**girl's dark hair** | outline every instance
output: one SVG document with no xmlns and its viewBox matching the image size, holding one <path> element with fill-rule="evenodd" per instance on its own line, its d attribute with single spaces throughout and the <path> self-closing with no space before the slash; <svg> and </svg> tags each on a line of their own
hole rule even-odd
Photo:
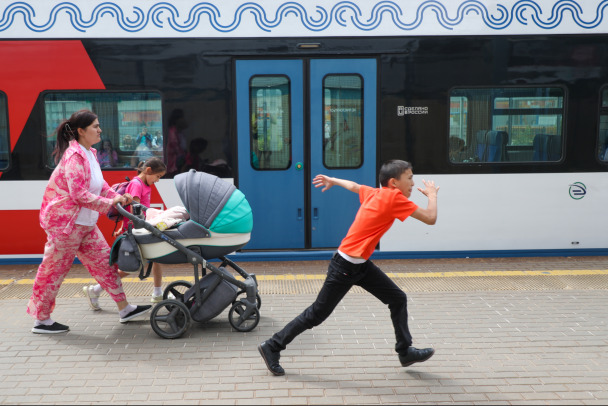
<svg viewBox="0 0 608 406">
<path fill-rule="evenodd" d="M 139 163 L 136 169 L 138 174 L 142 173 L 148 168 L 150 168 L 152 173 L 150 174 L 156 174 L 168 171 L 166 165 L 163 160 L 157 157 L 151 157 L 146 160 Z"/>
<path fill-rule="evenodd" d="M 84 129 L 91 125 L 99 117 L 89 110 L 84 109 L 76 112 L 68 119 L 61 122 L 55 131 L 57 141 L 52 154 L 54 158 L 55 164 L 58 164 L 68 147 L 71 140 L 79 140 L 78 129 L 80 128 Z"/>
<path fill-rule="evenodd" d="M 397 179 L 405 172 L 409 169 L 412 169 L 412 166 L 409 162 L 401 160 L 390 160 L 383 164 L 380 170 L 379 175 L 379 182 L 382 187 L 387 187 L 389 180 L 393 178 Z"/>
</svg>

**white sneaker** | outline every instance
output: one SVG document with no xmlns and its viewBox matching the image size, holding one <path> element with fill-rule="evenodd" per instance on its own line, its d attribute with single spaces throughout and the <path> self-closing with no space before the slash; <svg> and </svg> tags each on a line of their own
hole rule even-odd
<svg viewBox="0 0 608 406">
<path fill-rule="evenodd" d="M 91 286 L 85 286 L 83 287 L 83 291 L 85 295 L 88 299 L 89 300 L 89 304 L 92 310 L 97 311 L 101 310 L 101 307 L 100 307 L 98 302 L 99 294 L 96 294 L 93 289 L 93 288 L 92 284 Z"/>
<path fill-rule="evenodd" d="M 152 295 L 151 299 L 151 303 L 159 303 L 163 300 L 163 296 L 162 294 L 160 295 Z"/>
</svg>

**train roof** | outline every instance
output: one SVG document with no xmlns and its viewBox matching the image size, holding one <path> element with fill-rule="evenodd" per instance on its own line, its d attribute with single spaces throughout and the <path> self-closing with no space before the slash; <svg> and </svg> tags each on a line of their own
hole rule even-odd
<svg viewBox="0 0 608 406">
<path fill-rule="evenodd" d="M 400 2 L 381 0 L 304 0 L 296 1 L 280 0 L 259 2 L 243 1 L 207 1 L 175 0 L 170 3 L 159 0 L 118 0 L 111 2 L 103 0 L 92 0 L 67 2 L 59 0 L 39 1 L 27 0 L 4 2 L 0 7 L 0 34 L 4 39 L 45 38 L 77 39 L 88 38 L 223 38 L 286 37 L 345 37 L 493 35 L 604 34 L 607 0 L 600 2 L 589 0 L 538 0 L 534 2 L 518 0 L 479 1 L 475 0 L 405 0 Z"/>
</svg>

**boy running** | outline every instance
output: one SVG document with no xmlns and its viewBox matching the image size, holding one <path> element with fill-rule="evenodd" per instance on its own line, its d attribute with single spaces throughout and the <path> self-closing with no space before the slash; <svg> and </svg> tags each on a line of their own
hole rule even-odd
<svg viewBox="0 0 608 406">
<path fill-rule="evenodd" d="M 312 180 L 315 187 L 323 187 L 322 193 L 336 185 L 358 194 L 361 204 L 354 221 L 329 265 L 326 279 L 314 303 L 277 333 L 259 345 L 258 349 L 268 368 L 275 375 L 284 375 L 285 371 L 279 363 L 280 352 L 301 333 L 322 323 L 333 311 L 352 286 L 356 285 L 361 287 L 389 306 L 396 337 L 395 349 L 398 354 L 401 365 L 405 367 L 428 359 L 435 353 L 433 348 L 419 349 L 412 347 L 412 338 L 408 326 L 407 299 L 406 294 L 383 272 L 369 260 L 380 239 L 392 225 L 395 219 L 403 221 L 410 216 L 429 225 L 435 224 L 437 217 L 437 193 L 439 189 L 432 181 L 423 181 L 425 188 L 418 188 L 428 199 L 427 209 L 420 208 L 409 199 L 414 185 L 412 166 L 407 162 L 399 160 L 391 160 L 382 166 L 379 176 L 381 188 L 374 188 L 346 180 L 319 175 Z"/>
</svg>

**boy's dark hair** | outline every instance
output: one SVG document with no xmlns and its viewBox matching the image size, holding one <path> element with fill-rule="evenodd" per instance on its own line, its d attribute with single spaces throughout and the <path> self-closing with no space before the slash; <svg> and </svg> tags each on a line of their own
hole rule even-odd
<svg viewBox="0 0 608 406">
<path fill-rule="evenodd" d="M 381 168 L 379 174 L 379 182 L 382 187 L 388 187 L 388 181 L 393 178 L 397 179 L 405 172 L 409 169 L 411 170 L 412 166 L 409 162 L 401 160 L 391 160 L 384 163 Z"/>
</svg>

